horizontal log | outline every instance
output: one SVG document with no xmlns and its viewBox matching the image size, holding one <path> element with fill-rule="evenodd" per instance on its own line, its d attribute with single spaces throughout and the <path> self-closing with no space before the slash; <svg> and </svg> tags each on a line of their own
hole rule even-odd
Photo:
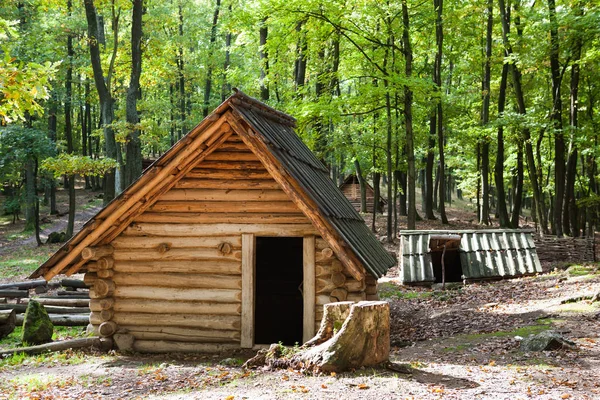
<svg viewBox="0 0 600 400">
<path fill-rule="evenodd" d="M 115 303 L 114 298 L 105 298 L 103 299 L 91 299 L 89 303 L 89 306 L 92 311 L 96 311 L 97 312 L 105 310 L 113 309 Z"/>
<path fill-rule="evenodd" d="M 102 257 L 110 255 L 113 253 L 113 248 L 109 244 L 104 246 L 96 247 L 87 247 L 83 249 L 81 253 L 81 257 L 86 260 L 97 260 Z"/>
<path fill-rule="evenodd" d="M 48 314 L 88 314 L 91 310 L 87 307 L 67 307 L 57 306 L 43 305 Z M 16 313 L 25 313 L 28 304 L 0 304 L 0 310 L 9 310 L 14 309 Z"/>
<path fill-rule="evenodd" d="M 110 297 L 115 291 L 115 284 L 112 280 L 108 279 L 102 279 L 98 278 L 94 283 L 93 290 L 95 298 L 99 298 Z"/>
<path fill-rule="evenodd" d="M 346 282 L 346 277 L 343 273 L 339 272 L 333 272 L 331 276 L 331 281 L 334 285 L 336 287 L 343 287 Z"/>
<path fill-rule="evenodd" d="M 113 268 L 114 262 L 114 258 L 112 257 L 101 257 L 96 263 L 97 269 L 100 270 L 105 270 Z"/>
<path fill-rule="evenodd" d="M 136 340 L 166 340 L 180 342 L 186 342 L 205 343 L 209 342 L 224 343 L 235 343 L 240 341 L 240 331 L 224 330 L 196 329 L 169 327 L 148 327 L 122 326 L 121 328 L 127 331 L 134 336 Z"/>
<path fill-rule="evenodd" d="M 45 306 L 52 306 L 75 307 L 89 307 L 89 299 L 79 299 L 57 298 L 58 297 L 50 298 L 43 298 L 39 297 L 37 298 L 26 299 L 20 300 L 24 303 L 27 304 L 29 301 L 34 300 L 41 304 Z"/>
<path fill-rule="evenodd" d="M 320 237 L 317 237 L 315 241 L 315 247 L 317 250 L 321 250 L 327 247 L 329 247 L 329 245 L 327 242 L 327 241 Z"/>
<path fill-rule="evenodd" d="M 316 230 L 312 224 L 300 224 L 296 225 L 288 224 L 206 224 L 202 225 L 188 224 L 166 224 L 136 223 L 129 226 L 124 232 L 125 235 L 136 236 L 142 236 L 146 235 L 153 236 L 212 236 L 232 235 L 246 233 L 258 235 L 279 236 L 302 236 L 306 235 L 317 234 Z"/>
<path fill-rule="evenodd" d="M 233 189 L 172 189 L 161 196 L 159 201 L 289 201 L 289 196 L 281 190 Z"/>
<path fill-rule="evenodd" d="M 225 259 L 230 260 L 241 260 L 241 251 L 234 251 L 229 254 L 223 254 L 216 248 L 178 248 L 165 251 L 157 249 L 145 249 L 127 250 L 121 249 L 115 252 L 114 256 L 117 263 L 124 261 L 139 261 L 170 260 L 174 261 L 195 260 Z"/>
<path fill-rule="evenodd" d="M 28 291 L 26 290 L 12 289 L 14 290 L 7 289 L 3 289 L 1 290 L 0 291 L 0 297 L 11 298 L 24 298 L 28 297 Z"/>
<path fill-rule="evenodd" d="M 157 299 L 172 300 L 195 301 L 210 301 L 226 303 L 233 303 L 241 301 L 241 290 L 227 289 L 185 289 L 161 287 L 137 286 L 118 286 L 115 291 L 115 298 L 134 298 Z"/>
<path fill-rule="evenodd" d="M 227 350 L 236 349 L 240 347 L 238 344 L 224 344 L 202 343 L 191 343 L 168 341 L 142 340 L 136 340 L 133 345 L 134 351 L 145 353 L 170 353 L 174 352 L 197 353 L 218 353 Z"/>
<path fill-rule="evenodd" d="M 245 151 L 222 151 L 222 148 L 213 152 L 206 157 L 202 163 L 209 161 L 225 161 L 234 162 L 243 161 L 260 162 L 257 156 L 249 150 Z M 201 164 L 198 165 L 200 168 Z"/>
<path fill-rule="evenodd" d="M 159 237 L 134 237 L 120 236 L 114 239 L 111 243 L 117 252 L 122 249 L 144 249 L 157 248 L 165 243 L 170 249 L 181 248 L 217 248 L 218 245 L 225 242 L 230 243 L 233 249 L 241 249 L 241 235 L 235 236 L 207 237 L 170 237 L 166 239 Z"/>
<path fill-rule="evenodd" d="M 76 279 L 62 279 L 60 282 L 61 286 L 66 287 L 87 289 L 88 285 L 82 280 Z"/>
<path fill-rule="evenodd" d="M 379 294 L 367 294 L 366 296 L 366 300 L 369 301 L 379 301 L 380 299 L 378 295 Z"/>
<path fill-rule="evenodd" d="M 150 326 L 156 326 L 191 327 L 207 329 L 228 330 L 239 330 L 241 326 L 241 316 L 219 315 L 180 314 L 168 315 L 164 315 L 158 319 L 156 314 L 146 313 L 114 313 L 113 321 L 119 325 Z"/>
<path fill-rule="evenodd" d="M 88 287 L 91 286 L 95 283 L 98 278 L 97 272 L 88 272 L 84 274 L 84 282 Z"/>
<path fill-rule="evenodd" d="M 46 286 L 47 284 L 46 280 L 42 279 L 40 280 L 25 281 L 19 282 L 15 282 L 0 284 L 0 290 L 3 290 L 12 288 L 20 290 L 24 290 L 33 289 L 39 286 Z"/>
<path fill-rule="evenodd" d="M 186 178 L 191 179 L 216 179 L 233 180 L 237 179 L 242 180 L 271 180 L 274 178 L 265 170 L 232 170 L 210 169 L 194 169 L 186 174 Z"/>
<path fill-rule="evenodd" d="M 54 326 L 87 326 L 89 322 L 89 314 L 49 314 L 49 318 Z M 24 318 L 24 314 L 17 314 L 17 324 L 22 325 Z"/>
<path fill-rule="evenodd" d="M 251 189 L 258 190 L 281 189 L 278 183 L 269 176 L 265 179 L 191 179 L 187 176 L 176 183 L 175 188 L 178 189 Z"/>
<path fill-rule="evenodd" d="M 15 354 L 26 354 L 31 355 L 64 350 L 86 348 L 93 347 L 98 349 L 103 348 L 103 345 L 100 338 L 96 337 L 91 337 L 87 338 L 80 338 L 48 343 L 40 345 L 24 347 L 20 347 L 12 349 L 0 351 L 0 357 Z"/>
<path fill-rule="evenodd" d="M 131 285 L 169 287 L 178 288 L 204 288 L 227 289 L 241 289 L 241 276 L 223 275 L 191 274 L 167 273 L 146 273 L 142 274 L 122 273 L 116 273 L 112 278 L 116 285 Z"/>
<path fill-rule="evenodd" d="M 165 223 L 210 224 L 224 223 L 233 224 L 309 224 L 310 222 L 303 213 L 282 213 L 278 214 L 270 213 L 225 213 L 209 214 L 205 213 L 171 212 L 167 213 L 155 212 L 146 212 L 135 218 L 135 222 Z"/>
<path fill-rule="evenodd" d="M 38 296 L 37 298 L 51 298 L 72 299 L 80 299 L 89 300 L 89 292 L 62 291 L 59 291 L 54 294 L 46 294 Z"/>
<path fill-rule="evenodd" d="M 114 271 L 111 269 L 102 269 L 97 271 L 97 277 L 105 279 L 110 278 L 114 275 Z"/>
<path fill-rule="evenodd" d="M 141 313 L 164 314 L 168 315 L 179 314 L 241 315 L 241 303 L 228 303 L 189 301 L 176 301 L 141 299 L 126 299 L 122 298 L 117 300 L 112 308 L 116 312 L 128 312 Z"/>
<path fill-rule="evenodd" d="M 334 273 L 340 272 L 342 271 L 341 264 L 340 262 L 339 266 L 340 267 L 331 265 L 333 264 L 320 265 L 316 265 L 315 268 L 315 273 L 317 277 L 329 277 Z"/>
<path fill-rule="evenodd" d="M 263 213 L 283 213 L 287 212 L 298 213 L 299 209 L 294 203 L 289 200 L 283 201 L 222 201 L 197 201 L 193 202 L 187 201 L 158 201 L 150 207 L 149 211 L 154 212 L 184 212 L 207 213 L 226 213 L 230 212 Z"/>
<path fill-rule="evenodd" d="M 347 280 L 342 286 L 338 286 L 329 279 L 320 277 L 316 279 L 316 294 L 326 294 L 330 293 L 337 288 L 342 288 L 350 292 L 357 292 L 364 291 L 366 286 L 363 281 Z"/>
<path fill-rule="evenodd" d="M 114 271 L 128 273 L 132 272 L 145 273 L 159 272 L 170 273 L 180 273 L 213 274 L 241 275 L 241 261 L 223 259 L 221 260 L 207 260 L 185 261 L 171 261 L 167 260 L 159 261 L 121 261 L 115 265 Z"/>
<path fill-rule="evenodd" d="M 363 292 L 355 292 L 351 293 L 348 293 L 347 300 L 350 301 L 359 302 L 357 301 L 362 301 L 366 300 L 366 294 Z"/>
<path fill-rule="evenodd" d="M 200 172 L 206 170 L 260 170 L 258 171 L 266 170 L 264 165 L 259 161 L 209 161 L 205 159 L 203 161 L 196 165 L 192 172 Z"/>
<path fill-rule="evenodd" d="M 365 292 L 368 295 L 373 295 L 378 293 L 378 289 L 377 285 L 366 285 Z"/>
<path fill-rule="evenodd" d="M 242 142 L 239 141 L 235 142 L 227 140 L 227 141 L 220 145 L 215 151 L 216 152 L 230 152 L 228 151 L 236 152 L 240 152 L 244 151 L 246 152 L 250 152 L 249 148 Z"/>
<path fill-rule="evenodd" d="M 113 321 L 105 321 L 98 325 L 96 326 L 98 326 L 97 330 L 99 335 L 103 337 L 109 337 L 113 335 L 117 330 L 118 329 L 118 325 Z"/>
</svg>

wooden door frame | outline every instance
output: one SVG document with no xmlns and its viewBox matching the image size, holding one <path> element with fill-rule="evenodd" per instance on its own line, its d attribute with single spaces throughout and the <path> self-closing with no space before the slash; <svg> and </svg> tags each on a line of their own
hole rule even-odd
<svg viewBox="0 0 600 400">
<path fill-rule="evenodd" d="M 242 234 L 242 298 L 241 321 L 241 348 L 252 348 L 254 344 L 255 302 L 256 280 L 256 234 Z M 303 236 L 303 342 L 307 341 L 313 337 L 315 332 L 315 235 Z"/>
</svg>

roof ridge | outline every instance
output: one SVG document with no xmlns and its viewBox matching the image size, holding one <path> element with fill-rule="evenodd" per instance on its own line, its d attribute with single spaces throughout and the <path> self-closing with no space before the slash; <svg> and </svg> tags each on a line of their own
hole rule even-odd
<svg viewBox="0 0 600 400">
<path fill-rule="evenodd" d="M 277 110 L 266 104 L 256 99 L 249 96 L 237 88 L 233 88 L 234 94 L 230 97 L 234 105 L 238 105 L 247 108 L 251 108 L 259 112 L 266 117 L 274 120 L 280 123 L 294 128 L 297 127 L 296 119 L 288 114 Z"/>
</svg>

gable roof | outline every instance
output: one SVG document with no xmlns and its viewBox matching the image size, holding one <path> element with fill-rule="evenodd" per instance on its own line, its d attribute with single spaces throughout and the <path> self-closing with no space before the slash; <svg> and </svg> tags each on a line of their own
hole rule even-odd
<svg viewBox="0 0 600 400">
<path fill-rule="evenodd" d="M 342 190 L 344 186 L 351 185 L 360 185 L 358 178 L 355 173 L 350 173 L 338 187 Z M 369 189 L 372 193 L 374 193 L 374 189 L 365 179 L 364 183 L 365 183 L 367 191 L 367 193 L 369 193 Z M 381 201 L 385 204 L 387 204 L 387 199 L 380 194 L 380 201 Z"/>
<path fill-rule="evenodd" d="M 196 164 L 214 150 L 232 134 L 236 133 L 257 156 L 269 172 L 291 199 L 309 219 L 356 279 L 361 279 L 364 274 L 361 264 L 372 276 L 381 277 L 396 261 L 377 240 L 354 208 L 329 177 L 327 170 L 295 133 L 295 120 L 290 116 L 275 110 L 238 90 L 146 170 L 141 177 L 85 224 L 81 231 L 74 236 L 32 274 L 31 278 L 43 277 L 48 280 L 61 272 L 69 275 L 78 271 L 86 261 L 81 258 L 81 252 L 85 247 L 107 244 L 124 230 L 136 216 L 142 213 L 156 201 L 159 195 L 167 191 Z"/>
</svg>

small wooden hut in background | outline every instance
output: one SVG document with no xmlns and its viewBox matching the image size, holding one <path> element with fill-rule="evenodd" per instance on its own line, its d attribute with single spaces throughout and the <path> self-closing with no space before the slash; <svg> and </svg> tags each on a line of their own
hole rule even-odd
<svg viewBox="0 0 600 400">
<path fill-rule="evenodd" d="M 102 210 L 31 276 L 50 279 L 59 274 L 86 272 L 84 280 L 90 284 L 90 323 L 102 337 L 125 334 L 129 338 L 128 349 L 145 352 L 163 352 L 180 351 L 203 352 L 281 342 L 287 344 L 308 341 L 314 334 L 322 315 L 322 305 L 333 301 L 377 299 L 376 281 L 396 262 L 372 234 L 360 216 L 329 177 L 328 172 L 294 132 L 295 120 L 237 91 L 145 171 L 141 177 Z"/>
<path fill-rule="evenodd" d="M 354 174 L 349 174 L 339 188 L 357 211 L 361 211 L 361 192 L 359 178 Z M 369 183 L 365 181 L 366 201 L 366 205 L 367 207 L 366 212 L 371 213 L 373 212 L 374 198 L 375 196 L 373 187 Z M 379 210 L 377 211 L 383 213 L 387 204 L 387 200 L 380 195 L 378 204 Z"/>
</svg>

